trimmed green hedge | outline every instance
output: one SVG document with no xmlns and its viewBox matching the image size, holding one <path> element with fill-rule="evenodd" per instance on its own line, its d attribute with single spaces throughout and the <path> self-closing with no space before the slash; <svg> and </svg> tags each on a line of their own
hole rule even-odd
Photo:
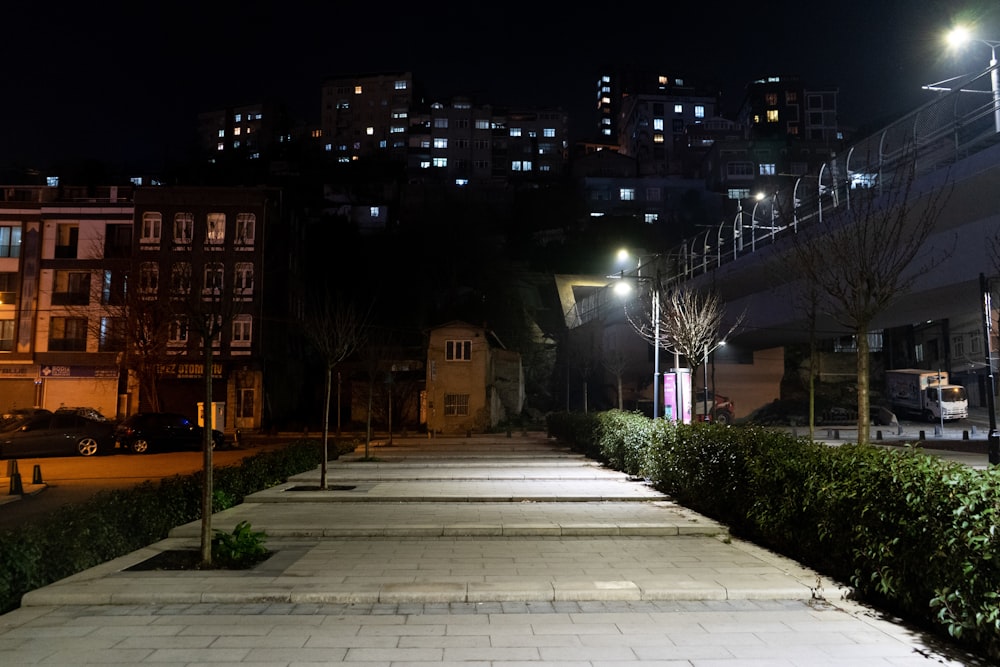
<svg viewBox="0 0 1000 667">
<path fill-rule="evenodd" d="M 21 597 L 28 592 L 162 540 L 174 527 L 200 519 L 203 472 L 189 475 L 166 478 L 157 483 L 145 482 L 132 488 L 102 491 L 83 503 L 65 506 L 30 524 L 0 532 L 0 614 L 19 607 Z M 216 468 L 213 472 L 215 511 L 240 503 L 245 496 L 286 481 L 289 476 L 313 469 L 322 462 L 322 448 L 316 440 L 300 440 L 280 449 L 254 454 L 233 465 Z M 330 456 L 334 458 L 340 454 L 331 447 Z"/>
<path fill-rule="evenodd" d="M 548 433 L 572 447 L 627 473 L 644 475 L 654 486 L 682 504 L 728 525 L 732 533 L 776 550 L 837 579 L 850 582 L 857 595 L 997 660 L 1000 655 L 1000 468 L 981 471 L 912 449 L 902 451 L 849 443 L 834 447 L 759 427 L 731 427 L 708 424 L 681 425 L 618 411 L 571 416 L 552 415 Z"/>
</svg>

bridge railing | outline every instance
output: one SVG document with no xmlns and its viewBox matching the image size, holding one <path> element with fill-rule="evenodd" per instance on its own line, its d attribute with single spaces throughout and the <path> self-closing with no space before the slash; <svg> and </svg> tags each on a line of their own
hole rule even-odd
<svg viewBox="0 0 1000 667">
<path fill-rule="evenodd" d="M 820 222 L 838 208 L 851 206 L 852 191 L 861 188 L 890 189 L 902 174 L 920 176 L 941 169 L 1000 141 L 1000 128 L 996 117 L 997 106 L 990 88 L 991 68 L 964 81 L 960 88 L 940 94 L 937 98 L 869 136 L 863 138 L 814 170 L 797 178 L 788 190 L 772 193 L 749 210 L 741 207 L 733 221 L 722 221 L 718 226 L 683 241 L 663 255 L 661 270 L 666 282 L 689 279 L 715 269 L 725 263 L 756 251 L 757 247 L 767 245 L 783 234 L 794 233 L 801 227 Z"/>
<path fill-rule="evenodd" d="M 657 273 L 665 286 L 703 275 L 775 241 L 783 235 L 796 233 L 800 228 L 819 223 L 842 207 L 850 207 L 853 190 L 873 188 L 887 190 L 895 185 L 896 178 L 929 174 L 1000 142 L 1000 113 L 990 87 L 990 76 L 994 66 L 977 75 L 969 77 L 956 89 L 941 93 L 933 100 L 878 131 L 853 143 L 844 151 L 814 170 L 795 179 L 790 189 L 769 194 L 750 209 L 740 208 L 732 222 L 725 220 L 659 255 L 640 269 L 643 274 Z M 599 290 L 581 302 L 580 320 L 587 321 L 608 305 L 608 297 Z"/>
</svg>

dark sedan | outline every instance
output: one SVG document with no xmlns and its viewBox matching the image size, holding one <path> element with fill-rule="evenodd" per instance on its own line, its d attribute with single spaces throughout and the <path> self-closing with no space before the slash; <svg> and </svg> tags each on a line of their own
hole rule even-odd
<svg viewBox="0 0 1000 667">
<path fill-rule="evenodd" d="M 144 454 L 153 451 L 163 451 L 181 449 L 202 450 L 203 432 L 202 427 L 192 423 L 187 417 L 176 413 L 158 413 L 148 412 L 134 414 L 119 424 L 115 432 L 115 438 L 120 446 L 135 453 Z M 223 432 L 213 429 L 212 436 L 214 447 L 221 447 L 223 443 Z"/>
<path fill-rule="evenodd" d="M 71 455 L 92 456 L 111 451 L 114 445 L 114 426 L 110 421 L 91 419 L 72 412 L 62 412 L 52 413 L 43 411 L 26 419 L 14 429 L 3 431 L 0 435 L 0 458 L 11 458 L 45 456 L 60 456 Z"/>
</svg>

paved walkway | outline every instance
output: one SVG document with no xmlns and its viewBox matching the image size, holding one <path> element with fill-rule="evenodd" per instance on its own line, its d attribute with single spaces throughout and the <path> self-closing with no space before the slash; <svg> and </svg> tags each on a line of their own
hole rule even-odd
<svg viewBox="0 0 1000 667">
<path fill-rule="evenodd" d="M 363 450 L 330 463 L 325 491 L 317 469 L 250 497 L 241 505 L 213 516 L 213 528 L 227 530 L 244 520 L 265 533 L 273 557 L 249 571 L 154 571 L 129 569 L 163 550 L 197 548 L 200 522 L 179 526 L 162 542 L 26 594 L 20 609 L 0 617 L 0 664 L 302 665 L 307 664 L 424 665 L 617 665 L 640 662 L 671 666 L 760 665 L 961 665 L 974 663 L 929 638 L 844 597 L 844 587 L 795 562 L 729 536 L 725 527 L 674 503 L 646 485 L 569 452 L 539 434 L 512 437 L 410 438 L 372 449 L 377 462 L 363 461 Z"/>
</svg>

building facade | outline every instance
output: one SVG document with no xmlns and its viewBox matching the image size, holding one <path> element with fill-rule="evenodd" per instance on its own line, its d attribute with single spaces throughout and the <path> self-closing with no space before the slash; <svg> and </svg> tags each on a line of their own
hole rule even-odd
<svg viewBox="0 0 1000 667">
<path fill-rule="evenodd" d="M 334 162 L 350 162 L 363 158 L 378 158 L 405 162 L 408 147 L 407 136 L 411 110 L 414 103 L 413 77 L 411 72 L 388 72 L 383 73 L 337 76 L 323 81 L 321 93 L 322 100 L 321 125 L 323 149 Z"/>
<path fill-rule="evenodd" d="M 61 407 L 93 407 L 109 417 L 121 413 L 122 347 L 124 331 L 112 301 L 114 275 L 127 269 L 131 252 L 133 217 L 132 188 L 118 187 L 9 186 L 0 188 L 0 398 L 0 409 L 38 407 L 55 410 Z"/>
<path fill-rule="evenodd" d="M 426 386 L 422 402 L 422 420 L 430 433 L 462 433 L 487 431 L 506 418 L 519 416 L 524 404 L 524 379 L 520 354 L 505 349 L 491 332 L 483 328 L 463 322 L 455 321 L 431 330 L 427 353 Z"/>
</svg>

